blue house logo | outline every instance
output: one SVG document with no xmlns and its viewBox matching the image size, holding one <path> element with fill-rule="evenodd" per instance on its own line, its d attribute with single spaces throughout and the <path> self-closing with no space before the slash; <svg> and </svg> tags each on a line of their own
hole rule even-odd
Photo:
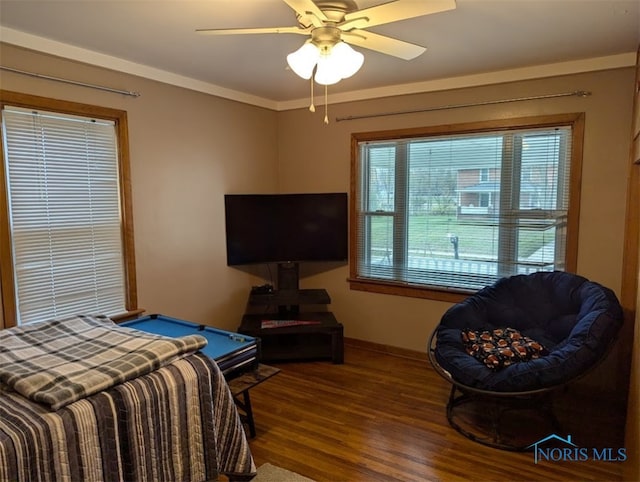
<svg viewBox="0 0 640 482">
<path fill-rule="evenodd" d="M 576 450 L 580 450 L 578 446 L 574 443 L 572 441 L 571 435 L 567 435 L 566 439 L 563 438 L 556 434 L 552 434 L 528 446 L 527 449 L 534 448 L 534 463 L 537 464 L 539 460 L 543 459 L 556 461 L 559 460 L 567 460 L 566 457 Z M 563 448 L 551 447 L 553 448 L 546 448 L 540 447 L 551 441 L 556 440 L 567 446 Z"/>
<path fill-rule="evenodd" d="M 599 449 L 595 448 L 591 449 L 580 447 L 573 442 L 570 434 L 565 439 L 556 434 L 552 434 L 526 447 L 529 449 L 533 448 L 534 452 L 534 462 L 536 465 L 540 461 L 572 461 L 577 462 L 591 460 L 615 462 L 623 462 L 627 459 L 626 448 L 617 448 L 619 449 L 607 448 Z M 544 446 L 552 442 L 556 442 L 551 446 Z"/>
</svg>

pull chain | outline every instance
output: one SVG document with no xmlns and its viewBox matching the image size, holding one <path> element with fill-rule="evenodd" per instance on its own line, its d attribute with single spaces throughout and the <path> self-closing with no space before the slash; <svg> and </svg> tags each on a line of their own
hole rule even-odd
<svg viewBox="0 0 640 482">
<path fill-rule="evenodd" d="M 324 123 L 327 124 L 329 123 L 328 116 L 328 87 L 329 86 L 325 85 L 325 112 Z"/>
<path fill-rule="evenodd" d="M 311 84 L 311 97 L 310 102 L 309 111 L 313 113 L 316 110 L 314 104 L 314 76 L 312 75 L 310 80 Z"/>
</svg>

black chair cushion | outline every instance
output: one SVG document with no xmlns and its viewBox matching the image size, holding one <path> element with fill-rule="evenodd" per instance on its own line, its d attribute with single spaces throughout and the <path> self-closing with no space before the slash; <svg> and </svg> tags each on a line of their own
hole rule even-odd
<svg viewBox="0 0 640 482">
<path fill-rule="evenodd" d="M 444 314 L 437 329 L 435 356 L 440 366 L 450 374 L 454 381 L 462 385 L 482 390 L 504 392 L 525 392 L 563 384 L 582 374 L 602 357 L 622 325 L 622 310 L 616 296 L 610 289 L 575 274 L 556 271 L 513 276 L 501 279 L 452 307 Z M 497 369 L 489 369 L 482 361 L 466 353 L 461 331 L 467 329 L 482 331 L 508 328 L 512 328 L 545 347 L 549 353 L 538 358 L 522 361 Z"/>
</svg>

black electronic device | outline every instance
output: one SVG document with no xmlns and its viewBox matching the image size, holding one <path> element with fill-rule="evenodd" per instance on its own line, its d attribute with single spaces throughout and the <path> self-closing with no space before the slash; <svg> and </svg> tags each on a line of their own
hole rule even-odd
<svg viewBox="0 0 640 482">
<path fill-rule="evenodd" d="M 252 295 L 253 294 L 257 294 L 272 293 L 274 290 L 273 286 L 269 284 L 262 284 L 264 285 L 257 286 L 253 286 L 251 290 Z"/>
<path fill-rule="evenodd" d="M 288 288 L 297 289 L 297 268 L 292 271 L 290 267 L 300 262 L 319 261 L 346 261 L 348 254 L 348 209 L 346 193 L 307 193 L 303 194 L 225 194 L 225 211 L 227 262 L 228 266 L 265 263 L 278 263 L 282 276 L 294 278 L 286 283 L 287 287 L 278 285 L 278 289 Z"/>
</svg>

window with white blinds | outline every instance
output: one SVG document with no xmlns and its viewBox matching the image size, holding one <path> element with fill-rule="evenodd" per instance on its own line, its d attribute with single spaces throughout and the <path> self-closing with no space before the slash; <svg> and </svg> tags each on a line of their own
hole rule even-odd
<svg viewBox="0 0 640 482">
<path fill-rule="evenodd" d="M 361 281 L 373 283 L 458 292 L 472 292 L 492 283 L 502 277 L 539 271 L 565 270 L 575 257 L 566 251 L 577 235 L 577 225 L 569 222 L 579 186 L 571 186 L 572 169 L 579 169 L 578 157 L 572 149 L 576 142 L 573 123 L 549 124 L 547 117 L 543 125 L 516 126 L 491 130 L 480 124 L 473 130 L 467 126 L 458 133 L 449 126 L 444 134 L 437 128 L 395 138 L 375 133 L 358 135 L 353 158 L 355 212 L 352 221 L 351 283 Z"/>
<path fill-rule="evenodd" d="M 6 191 L 8 203 L 16 318 L 18 324 L 82 313 L 121 314 L 126 311 L 126 287 L 119 177 L 117 130 L 113 121 L 7 106 L 3 106 L 2 117 Z"/>
</svg>

